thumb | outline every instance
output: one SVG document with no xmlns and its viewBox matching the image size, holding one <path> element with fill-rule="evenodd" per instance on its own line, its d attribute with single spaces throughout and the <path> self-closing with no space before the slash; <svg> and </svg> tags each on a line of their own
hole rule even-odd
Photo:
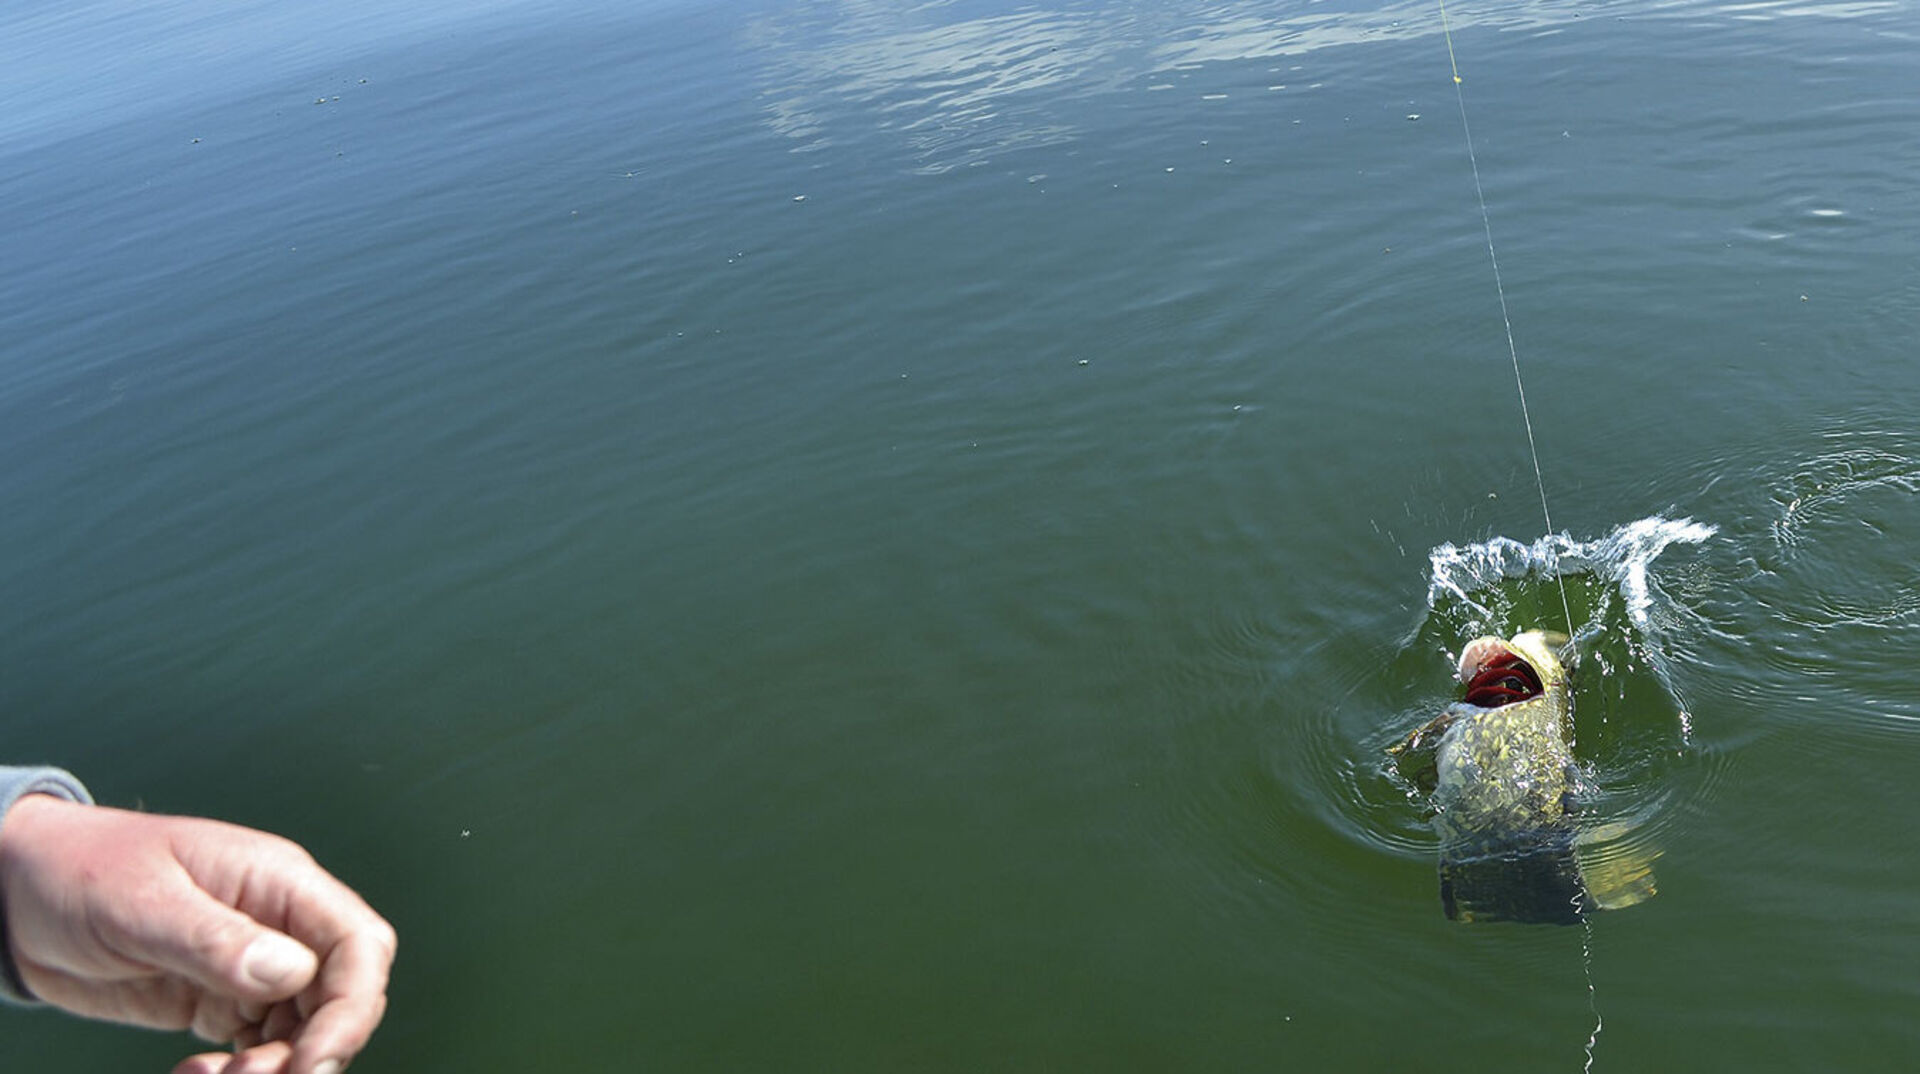
<svg viewBox="0 0 1920 1074">
<path fill-rule="evenodd" d="M 261 989 L 257 998 L 275 1000 L 290 997 L 305 989 L 314 979 L 318 970 L 318 956 L 306 946 L 286 935 L 263 927 L 256 927 L 256 934 L 241 951 L 239 962 L 240 980 L 232 981 L 243 988 Z M 245 991 L 236 991 L 235 995 L 251 999 Z"/>
<path fill-rule="evenodd" d="M 255 1003 L 273 1002 L 295 995 L 311 983 L 318 971 L 318 958 L 311 949 L 283 933 L 268 928 L 195 887 L 158 906 L 145 906 L 137 919 L 123 922 L 127 944 L 124 954 L 186 979 L 209 993 Z"/>
</svg>

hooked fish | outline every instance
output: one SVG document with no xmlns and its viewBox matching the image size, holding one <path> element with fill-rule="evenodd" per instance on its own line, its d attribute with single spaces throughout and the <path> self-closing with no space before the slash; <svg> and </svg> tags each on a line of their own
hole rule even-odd
<svg viewBox="0 0 1920 1074">
<path fill-rule="evenodd" d="M 1465 696 L 1390 750 L 1403 776 L 1430 795 L 1434 827 L 1440 839 L 1440 895 L 1449 919 L 1574 923 L 1588 910 L 1632 905 L 1654 895 L 1650 858 L 1631 860 L 1583 853 L 1602 833 L 1578 833 L 1570 816 L 1580 776 L 1573 753 L 1573 707 L 1567 671 L 1560 657 L 1566 637 L 1530 630 L 1505 640 L 1491 636 L 1475 639 L 1461 651 L 1456 670 Z"/>
</svg>

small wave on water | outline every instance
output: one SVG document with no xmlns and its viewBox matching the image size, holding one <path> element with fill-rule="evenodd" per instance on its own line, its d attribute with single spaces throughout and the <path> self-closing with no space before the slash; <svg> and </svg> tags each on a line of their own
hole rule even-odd
<svg viewBox="0 0 1920 1074">
<path fill-rule="evenodd" d="M 1920 572 L 1909 536 L 1920 526 L 1920 437 L 1900 429 L 1847 429 L 1825 432 L 1820 449 L 1787 469 L 1755 475 L 1754 484 L 1766 494 L 1749 521 L 1739 587 L 1742 602 L 1719 615 L 1723 661 L 1741 657 L 1745 674 L 1740 688 L 1762 702 L 1771 722 L 1795 726 L 1812 716 L 1830 728 L 1838 719 L 1875 733 L 1910 734 L 1920 730 L 1920 692 L 1913 683 L 1910 656 L 1920 639 Z M 1763 637 L 1765 645 L 1742 644 Z"/>
<path fill-rule="evenodd" d="M 1920 577 L 1911 569 L 1911 548 L 1896 538 L 1910 532 L 1920 500 L 1920 463 L 1896 444 L 1856 434 L 1830 451 L 1807 461 L 1779 483 L 1773 497 L 1779 512 L 1768 527 L 1775 546 L 1770 556 L 1780 570 L 1793 569 L 1812 576 L 1811 597 L 1779 610 L 1787 620 L 1804 626 L 1882 628 L 1910 622 L 1920 610 Z"/>
</svg>

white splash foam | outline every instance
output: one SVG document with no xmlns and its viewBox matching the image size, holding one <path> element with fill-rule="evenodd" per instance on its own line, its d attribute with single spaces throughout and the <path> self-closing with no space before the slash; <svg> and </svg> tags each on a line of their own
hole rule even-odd
<svg viewBox="0 0 1920 1074">
<path fill-rule="evenodd" d="M 1698 544 L 1713 536 L 1718 528 L 1691 520 L 1653 516 L 1622 525 L 1603 537 L 1587 542 L 1576 541 L 1566 534 L 1548 534 L 1529 545 L 1503 536 L 1461 547 L 1446 542 L 1430 551 L 1429 607 L 1450 594 L 1486 616 L 1493 614 L 1470 595 L 1505 579 L 1537 574 L 1548 578 L 1585 571 L 1616 583 L 1631 621 L 1642 630 L 1651 630 L 1649 615 L 1654 601 L 1647 572 L 1654 558 L 1674 543 Z"/>
<path fill-rule="evenodd" d="M 1676 543 L 1700 544 L 1717 533 L 1717 527 L 1694 522 L 1690 519 L 1670 520 L 1656 516 L 1622 526 L 1597 543 L 1601 562 L 1611 567 L 1611 575 L 1618 584 L 1627 604 L 1628 615 L 1636 625 L 1646 630 L 1652 601 L 1648 578 L 1648 567 L 1667 546 Z"/>
</svg>

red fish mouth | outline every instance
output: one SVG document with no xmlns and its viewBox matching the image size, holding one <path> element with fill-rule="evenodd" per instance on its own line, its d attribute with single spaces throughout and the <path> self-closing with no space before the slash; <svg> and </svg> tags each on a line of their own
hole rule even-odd
<svg viewBox="0 0 1920 1074">
<path fill-rule="evenodd" d="M 1486 637 L 1471 644 L 1461 653 L 1458 670 L 1460 680 L 1466 684 L 1465 703 L 1482 708 L 1496 708 L 1525 701 L 1541 695 L 1545 691 L 1540 676 L 1528 661 L 1503 642 Z"/>
</svg>

